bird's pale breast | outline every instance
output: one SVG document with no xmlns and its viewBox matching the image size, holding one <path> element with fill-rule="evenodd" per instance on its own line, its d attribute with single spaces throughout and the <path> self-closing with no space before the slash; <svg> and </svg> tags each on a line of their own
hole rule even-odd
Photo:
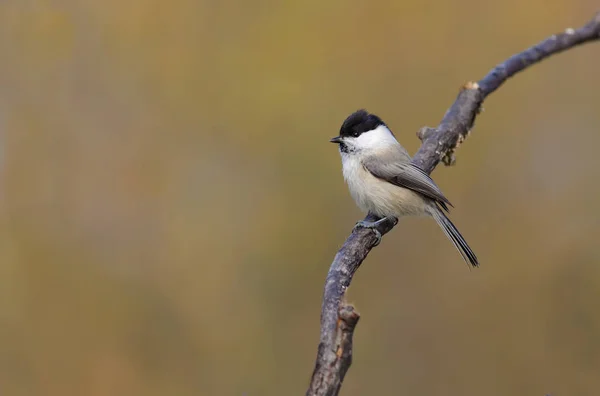
<svg viewBox="0 0 600 396">
<path fill-rule="evenodd" d="M 426 203 L 420 195 L 408 189 L 394 185 L 388 182 L 375 177 L 363 166 L 359 158 L 349 155 L 342 155 L 343 172 L 344 178 L 348 185 L 351 195 L 360 209 L 366 212 L 371 212 L 381 216 L 391 216 L 400 217 L 408 215 L 425 215 L 427 207 Z"/>
</svg>

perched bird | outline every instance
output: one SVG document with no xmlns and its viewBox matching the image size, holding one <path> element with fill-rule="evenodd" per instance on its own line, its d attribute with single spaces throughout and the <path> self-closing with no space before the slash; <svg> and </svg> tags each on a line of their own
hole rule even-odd
<svg viewBox="0 0 600 396">
<path fill-rule="evenodd" d="M 373 222 L 365 221 L 357 222 L 357 227 L 375 228 L 388 217 L 399 218 L 410 215 L 419 216 L 427 215 L 433 217 L 461 254 L 464 260 L 473 266 L 478 266 L 478 259 L 458 230 L 444 213 L 451 204 L 427 173 L 411 162 L 411 157 L 384 122 L 379 117 L 364 110 L 358 110 L 346 118 L 341 127 L 339 136 L 332 138 L 330 142 L 338 144 L 342 161 L 343 175 L 353 198 L 360 209 L 376 216 L 381 219 Z"/>
</svg>

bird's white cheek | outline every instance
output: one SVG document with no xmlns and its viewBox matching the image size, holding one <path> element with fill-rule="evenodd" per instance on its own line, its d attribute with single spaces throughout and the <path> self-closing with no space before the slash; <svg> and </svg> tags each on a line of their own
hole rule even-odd
<svg viewBox="0 0 600 396">
<path fill-rule="evenodd" d="M 399 144 L 389 129 L 385 125 L 381 125 L 373 130 L 363 133 L 359 136 L 353 140 L 356 147 L 362 149 L 371 149 L 387 147 L 391 145 L 395 145 Z"/>
</svg>

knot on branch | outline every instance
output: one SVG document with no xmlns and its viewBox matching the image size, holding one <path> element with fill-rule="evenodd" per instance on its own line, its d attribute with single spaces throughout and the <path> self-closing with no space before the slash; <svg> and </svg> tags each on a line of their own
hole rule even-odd
<svg viewBox="0 0 600 396">
<path fill-rule="evenodd" d="M 456 151 L 469 135 L 471 131 L 469 128 L 464 131 L 460 131 L 457 136 L 456 143 L 445 151 L 441 160 L 445 166 L 452 166 L 456 164 Z"/>
<path fill-rule="evenodd" d="M 479 85 L 478 83 L 473 81 L 470 81 L 463 85 L 462 91 L 463 90 L 477 90 L 479 89 Z"/>
<path fill-rule="evenodd" d="M 417 133 L 417 137 L 422 141 L 423 141 L 434 134 L 436 131 L 436 129 L 434 128 L 429 127 L 425 126 L 427 127 L 422 127 Z"/>
<path fill-rule="evenodd" d="M 343 303 L 340 307 L 339 315 L 340 323 L 340 330 L 344 333 L 351 333 L 356 325 L 359 319 L 360 319 L 360 315 L 351 304 Z"/>
<path fill-rule="evenodd" d="M 353 350 L 352 345 L 354 330 L 360 318 L 359 313 L 355 311 L 354 307 L 350 304 L 346 303 L 342 303 L 339 312 L 338 329 L 339 327 L 338 335 L 336 355 L 339 360 L 340 368 L 342 371 L 340 380 L 340 384 L 352 362 L 352 352 Z"/>
<path fill-rule="evenodd" d="M 445 166 L 451 166 L 455 165 L 456 161 L 455 148 L 450 148 L 444 155 L 441 160 Z"/>
</svg>

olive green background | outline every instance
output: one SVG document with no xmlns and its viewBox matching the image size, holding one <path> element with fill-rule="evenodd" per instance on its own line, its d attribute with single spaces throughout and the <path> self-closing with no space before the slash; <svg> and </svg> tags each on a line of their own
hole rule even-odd
<svg viewBox="0 0 600 396">
<path fill-rule="evenodd" d="M 316 355 L 322 287 L 329 263 L 361 214 L 347 192 L 336 147 L 327 142 L 350 112 L 363 107 L 381 116 L 412 154 L 418 149 L 417 129 L 437 124 L 465 81 L 480 79 L 494 64 L 556 32 L 585 24 L 598 8 L 594 1 L 304 1 L 237 1 L 147 0 L 61 1 L 7 0 L 0 2 L 0 385 L 0 394 L 9 396 L 134 395 L 299 395 L 306 389 Z M 347 296 L 363 314 L 355 335 L 354 361 L 342 390 L 343 395 L 437 395 L 586 396 L 600 393 L 600 181 L 600 104 L 600 42 L 563 53 L 518 75 L 489 98 L 472 134 L 459 151 L 456 167 L 439 167 L 432 176 L 456 207 L 450 216 L 480 258 L 481 269 L 470 270 L 432 220 L 404 219 L 366 259 Z"/>
</svg>

